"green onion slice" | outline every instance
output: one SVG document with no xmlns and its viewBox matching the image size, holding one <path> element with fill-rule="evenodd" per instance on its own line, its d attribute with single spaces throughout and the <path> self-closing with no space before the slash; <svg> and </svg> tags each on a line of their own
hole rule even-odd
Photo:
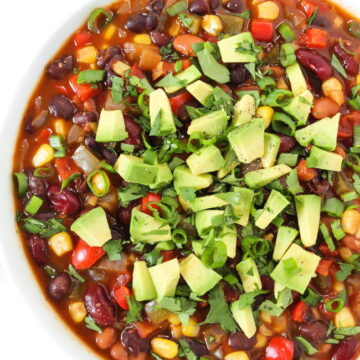
<svg viewBox="0 0 360 360">
<path fill-rule="evenodd" d="M 43 203 L 43 201 L 40 197 L 33 195 L 30 199 L 25 208 L 25 212 L 30 213 L 28 214 L 34 215 L 38 212 L 41 207 Z"/>
<path fill-rule="evenodd" d="M 87 184 L 93 194 L 99 197 L 105 196 L 109 191 L 110 187 L 110 181 L 107 175 L 104 171 L 100 170 L 96 170 L 90 174 L 87 178 Z"/>
<path fill-rule="evenodd" d="M 94 83 L 99 82 L 103 80 L 105 75 L 105 71 L 103 70 L 85 70 L 80 72 L 77 79 L 77 83 L 80 84 Z"/>
<path fill-rule="evenodd" d="M 107 171 L 111 173 L 117 173 L 113 166 L 109 164 L 104 161 L 101 163 L 101 167 Z"/>
<path fill-rule="evenodd" d="M 275 89 L 276 85 L 276 83 L 275 81 L 272 77 L 266 76 L 257 81 L 257 85 L 259 86 L 261 90 L 265 91 L 268 90 Z"/>
<path fill-rule="evenodd" d="M 360 158 L 358 154 L 350 153 L 348 153 L 345 161 L 346 165 L 352 168 L 354 171 L 359 172 L 360 172 Z"/>
<path fill-rule="evenodd" d="M 227 249 L 225 244 L 221 241 L 214 241 L 214 242 L 208 245 L 201 256 L 201 259 L 205 266 L 206 266 L 213 269 L 222 267 L 226 262 L 227 258 Z"/>
<path fill-rule="evenodd" d="M 291 44 L 282 44 L 280 50 L 280 62 L 283 67 L 286 67 L 292 65 L 296 62 L 296 58 L 294 46 Z"/>
<path fill-rule="evenodd" d="M 66 148 L 58 148 L 60 149 L 56 149 L 53 155 L 55 159 L 56 158 L 62 158 L 66 157 L 67 153 L 67 152 Z"/>
<path fill-rule="evenodd" d="M 187 235 L 185 231 L 186 230 L 180 229 L 174 229 L 176 230 L 172 231 L 172 241 L 176 244 L 186 244 L 188 239 L 187 240 Z"/>
<path fill-rule="evenodd" d="M 51 147 L 55 149 L 58 149 L 63 148 L 64 144 L 64 138 L 62 136 L 58 135 L 51 135 L 49 138 L 49 142 Z"/>
<path fill-rule="evenodd" d="M 278 28 L 278 30 L 283 39 L 287 42 L 291 42 L 295 40 L 296 39 L 296 35 L 293 29 L 286 23 L 282 23 Z"/>
<path fill-rule="evenodd" d="M 96 8 L 90 15 L 88 22 L 88 29 L 92 32 L 98 34 L 100 34 L 103 29 L 110 23 L 113 18 L 113 16 L 112 12 L 104 10 L 103 8 Z M 98 23 L 101 16 L 102 14 L 105 18 L 105 20 L 102 26 L 100 28 Z"/>
<path fill-rule="evenodd" d="M 17 182 L 18 188 L 18 194 L 21 198 L 22 197 L 26 194 L 28 187 L 28 176 L 23 173 L 14 173 L 14 176 Z"/>
<path fill-rule="evenodd" d="M 290 103 L 293 98 L 293 93 L 291 92 L 292 91 L 279 89 L 272 92 L 266 97 L 264 101 L 264 105 L 266 105 L 276 107 L 284 107 L 290 104 Z"/>
<path fill-rule="evenodd" d="M 339 218 L 342 217 L 345 208 L 345 204 L 340 200 L 336 198 L 328 198 L 323 203 L 321 211 L 326 213 L 330 216 Z"/>
<path fill-rule="evenodd" d="M 77 178 L 81 176 L 81 174 L 79 173 L 75 173 L 69 176 L 64 180 L 62 182 L 61 187 L 61 191 L 66 188 L 69 184 Z"/>
<path fill-rule="evenodd" d="M 342 310 L 344 306 L 344 300 L 340 298 L 336 298 L 327 302 L 325 305 L 326 310 L 330 311 L 331 312 L 336 313 Z"/>
<path fill-rule="evenodd" d="M 54 176 L 55 175 L 55 171 L 53 168 L 49 167 L 44 167 L 46 168 L 39 168 L 35 169 L 33 174 L 35 177 L 42 178 L 50 178 Z"/>
<path fill-rule="evenodd" d="M 288 116 L 284 114 L 276 112 L 273 117 L 272 122 L 272 129 L 276 132 L 278 132 L 285 135 L 293 136 L 295 133 L 296 125 L 294 121 Z"/>
<path fill-rule="evenodd" d="M 177 2 L 171 6 L 166 10 L 168 15 L 170 16 L 174 16 L 183 11 L 187 9 L 187 2 L 184 0 Z"/>
<path fill-rule="evenodd" d="M 351 21 L 348 25 L 348 32 L 354 37 L 358 39 L 360 39 L 360 23 L 359 23 L 355 21 Z"/>
</svg>

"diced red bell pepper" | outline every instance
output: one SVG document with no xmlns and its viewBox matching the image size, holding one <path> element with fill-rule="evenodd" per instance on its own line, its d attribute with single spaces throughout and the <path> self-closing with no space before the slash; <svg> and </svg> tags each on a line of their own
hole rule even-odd
<svg viewBox="0 0 360 360">
<path fill-rule="evenodd" d="M 325 256 L 334 257 L 338 256 L 338 251 L 336 249 L 333 251 L 331 251 L 329 247 L 324 243 L 319 246 L 319 249 Z"/>
<path fill-rule="evenodd" d="M 80 48 L 90 43 L 92 38 L 92 34 L 90 33 L 85 32 L 81 32 L 74 35 L 74 43 L 76 47 Z"/>
<path fill-rule="evenodd" d="M 265 355 L 265 360 L 292 360 L 294 351 L 294 343 L 291 341 L 283 337 L 279 336 L 276 336 L 271 339 L 266 348 Z"/>
<path fill-rule="evenodd" d="M 152 193 L 147 193 L 147 195 L 141 199 L 141 211 L 149 215 L 153 215 L 152 214 L 151 210 L 147 207 L 147 204 L 150 202 L 160 202 L 161 200 L 161 196 L 160 194 Z M 160 211 L 160 207 L 154 204 L 151 204 L 150 207 L 159 211 Z"/>
<path fill-rule="evenodd" d="M 101 89 L 99 85 L 96 89 L 92 85 L 92 84 L 77 84 L 78 74 L 76 74 L 70 78 L 69 83 L 72 89 L 75 93 L 80 99 L 83 102 L 97 95 L 101 92 Z"/>
<path fill-rule="evenodd" d="M 144 339 L 148 337 L 155 331 L 159 328 L 158 327 L 156 324 L 151 323 L 147 321 L 142 321 L 144 322 L 134 322 L 133 324 L 136 329 L 138 334 L 140 337 L 140 338 Z"/>
<path fill-rule="evenodd" d="M 329 259 L 321 259 L 316 270 L 317 273 L 323 276 L 328 276 L 329 274 L 329 270 L 331 266 L 333 263 L 333 261 Z"/>
<path fill-rule="evenodd" d="M 37 142 L 43 143 L 47 141 L 49 141 L 48 140 L 52 133 L 52 130 L 48 128 L 46 129 L 42 129 L 40 133 L 36 139 Z"/>
<path fill-rule="evenodd" d="M 114 298 L 117 303 L 121 308 L 125 310 L 129 310 L 129 307 L 127 301 L 127 297 L 131 297 L 131 290 L 127 287 L 123 285 L 119 286 L 121 287 L 115 287 L 112 292 Z"/>
<path fill-rule="evenodd" d="M 310 18 L 313 14 L 317 6 L 312 2 L 308 0 L 303 0 L 298 3 L 299 8 L 304 12 L 307 18 Z"/>
<path fill-rule="evenodd" d="M 292 309 L 291 312 L 291 316 L 293 321 L 300 323 L 304 322 L 307 320 L 309 309 L 309 305 L 303 301 L 301 300 L 299 301 L 298 301 Z"/>
<path fill-rule="evenodd" d="M 140 68 L 138 64 L 136 62 L 132 67 L 129 75 L 131 76 L 135 76 L 141 79 L 143 79 L 145 76 L 143 72 Z"/>
<path fill-rule="evenodd" d="M 339 128 L 338 133 L 338 137 L 343 138 L 349 138 L 353 136 L 354 126 L 359 125 L 360 125 L 360 111 L 354 111 L 350 113 L 342 116 L 340 120 Z"/>
<path fill-rule="evenodd" d="M 306 165 L 306 160 L 300 160 L 300 161 L 297 166 L 297 171 L 298 177 L 300 181 L 309 181 L 313 179 L 317 176 L 317 171 L 316 169 L 308 168 Z"/>
<path fill-rule="evenodd" d="M 80 239 L 72 253 L 72 264 L 77 270 L 88 269 L 106 253 L 101 247 L 93 247 L 89 246 L 86 242 Z"/>
<path fill-rule="evenodd" d="M 269 42 L 273 40 L 274 32 L 273 22 L 265 20 L 259 19 L 254 19 L 253 21 L 252 19 L 250 26 L 250 30 L 254 38 L 259 41 Z"/>
<path fill-rule="evenodd" d="M 69 96 L 70 93 L 68 88 L 64 85 L 58 84 L 54 84 L 54 88 L 60 93 L 66 96 Z"/>
<path fill-rule="evenodd" d="M 69 155 L 65 156 L 67 157 L 61 158 L 56 158 L 55 161 L 55 166 L 56 170 L 62 181 L 69 177 L 70 176 L 75 173 L 79 173 L 80 171 L 78 167 L 74 164 Z"/>
<path fill-rule="evenodd" d="M 327 44 L 327 41 L 328 35 L 326 31 L 321 29 L 315 28 L 309 28 L 307 29 L 306 29 L 304 34 L 299 37 L 299 44 L 303 46 L 305 46 L 309 48 L 325 48 Z"/>
<path fill-rule="evenodd" d="M 217 43 L 219 39 L 215 36 L 207 33 L 204 33 L 202 36 L 203 40 L 214 43 Z"/>
<path fill-rule="evenodd" d="M 172 111 L 175 115 L 176 116 L 180 115 L 179 114 L 179 112 L 182 106 L 188 102 L 192 97 L 192 95 L 191 94 L 187 92 L 184 92 L 180 94 L 170 98 L 169 99 Z"/>
<path fill-rule="evenodd" d="M 177 250 L 165 250 L 161 251 L 162 258 L 162 262 L 166 262 L 173 259 L 177 258 L 178 252 L 177 254 Z"/>
</svg>

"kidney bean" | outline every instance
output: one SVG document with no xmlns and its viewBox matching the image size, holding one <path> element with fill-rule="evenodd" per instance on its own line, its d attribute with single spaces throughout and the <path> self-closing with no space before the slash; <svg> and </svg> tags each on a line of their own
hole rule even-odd
<svg viewBox="0 0 360 360">
<path fill-rule="evenodd" d="M 98 333 L 96 337 L 96 344 L 97 344 L 99 348 L 104 350 L 109 348 L 113 346 L 113 345 L 116 341 L 117 335 L 117 333 L 115 329 L 111 327 L 104 328 L 102 333 Z"/>
<path fill-rule="evenodd" d="M 202 16 L 203 15 L 210 13 L 210 6 L 208 0 L 192 0 L 190 4 L 189 9 L 190 13 L 191 13 Z"/>
<path fill-rule="evenodd" d="M 60 192 L 60 187 L 57 185 L 52 185 L 48 191 L 48 197 L 54 210 L 60 213 L 67 215 L 73 215 L 79 212 L 81 205 L 80 201 L 76 194 L 71 191 L 66 189 Z"/>
<path fill-rule="evenodd" d="M 348 74 L 353 75 L 357 75 L 359 68 L 359 66 L 355 60 L 353 56 L 345 52 L 343 48 L 341 47 L 339 43 L 337 43 L 334 47 L 334 52 L 339 59 L 341 63 L 344 67 Z"/>
<path fill-rule="evenodd" d="M 235 85 L 239 85 L 243 83 L 248 79 L 250 74 L 249 73 L 243 64 L 236 64 L 231 67 L 230 76 L 230 80 L 231 84 Z"/>
<path fill-rule="evenodd" d="M 104 69 L 105 67 L 115 55 L 119 56 L 123 59 L 124 59 L 124 55 L 122 49 L 118 46 L 113 46 L 105 49 L 100 52 L 97 58 L 97 66 L 98 64 L 99 68 Z"/>
<path fill-rule="evenodd" d="M 125 116 L 124 118 L 126 131 L 128 132 L 129 138 L 124 141 L 124 143 L 131 144 L 137 147 L 137 148 L 140 147 L 142 143 L 141 138 L 141 127 L 137 124 L 134 121 L 131 116 Z"/>
<path fill-rule="evenodd" d="M 158 31 L 152 31 L 150 34 L 152 40 L 156 45 L 161 46 L 165 45 L 172 41 L 173 37 L 169 35 L 164 34 Z"/>
<path fill-rule="evenodd" d="M 83 112 L 78 112 L 73 116 L 72 121 L 75 124 L 83 126 L 91 122 L 97 122 L 98 120 L 98 114 L 92 111 L 81 111 Z"/>
<path fill-rule="evenodd" d="M 349 360 L 355 355 L 358 345 L 356 338 L 357 337 L 351 337 L 353 338 L 348 338 L 340 342 L 339 344 L 335 345 L 335 348 L 331 358 L 331 360 Z"/>
<path fill-rule="evenodd" d="M 262 275 L 261 278 L 262 286 L 263 290 L 268 290 L 269 292 L 273 292 L 274 290 L 274 281 L 271 277 L 266 275 Z"/>
<path fill-rule="evenodd" d="M 313 72 L 323 81 L 324 81 L 331 77 L 333 73 L 332 68 L 327 59 L 326 59 L 316 51 L 314 50 L 301 48 L 301 49 L 296 50 L 296 55 L 299 62 L 306 68 Z"/>
<path fill-rule="evenodd" d="M 244 333 L 240 332 L 234 332 L 230 334 L 229 341 L 229 345 L 235 349 L 236 350 L 242 350 L 246 351 L 252 349 L 256 343 L 256 335 L 250 338 L 247 337 Z"/>
<path fill-rule="evenodd" d="M 323 98 L 315 99 L 314 101 L 314 105 L 311 111 L 312 111 L 312 116 L 317 119 L 322 119 L 326 117 L 331 117 L 338 113 L 340 111 L 340 107 L 335 101 L 328 97 L 321 97 Z"/>
<path fill-rule="evenodd" d="M 281 142 L 279 150 L 279 153 L 286 153 L 290 151 L 295 146 L 296 142 L 294 138 L 286 135 L 278 134 L 278 135 L 280 138 Z"/>
<path fill-rule="evenodd" d="M 226 2 L 224 6 L 226 10 L 227 10 L 234 13 L 241 13 L 243 9 L 243 1 L 241 0 L 228 0 L 230 1 Z"/>
<path fill-rule="evenodd" d="M 330 26 L 330 22 L 328 18 L 321 16 L 317 14 L 315 18 L 312 22 L 312 26 L 313 25 L 321 27 L 326 28 Z"/>
<path fill-rule="evenodd" d="M 158 23 L 158 20 L 156 14 L 152 13 L 149 14 L 145 13 L 139 13 L 130 17 L 126 22 L 125 27 L 129 30 L 136 33 L 143 33 L 147 31 L 150 31 L 155 29 Z"/>
<path fill-rule="evenodd" d="M 132 355 L 136 356 L 141 352 L 143 352 L 148 353 L 150 346 L 150 339 L 148 338 L 142 339 L 138 334 L 136 329 L 132 327 L 127 327 L 122 331 L 121 336 L 121 341 L 124 346 Z"/>
<path fill-rule="evenodd" d="M 211 10 L 215 10 L 219 7 L 220 3 L 220 1 L 218 0 L 209 0 L 209 3 Z"/>
<path fill-rule="evenodd" d="M 64 78 L 66 74 L 72 70 L 74 63 L 73 57 L 70 55 L 65 55 L 56 60 L 51 62 L 48 66 L 46 70 L 47 75 L 52 78 L 58 80 L 60 80 Z"/>
<path fill-rule="evenodd" d="M 315 321 L 311 323 L 307 323 L 300 325 L 299 330 L 300 335 L 314 342 L 319 343 L 324 341 L 326 337 L 327 331 L 327 326 L 321 321 Z"/>
<path fill-rule="evenodd" d="M 67 120 L 72 118 L 76 111 L 77 110 L 75 106 L 70 99 L 63 95 L 55 95 L 50 99 L 48 107 L 51 114 L 56 117 L 63 118 Z"/>
<path fill-rule="evenodd" d="M 330 185 L 328 181 L 324 179 L 322 180 L 321 181 L 318 177 L 314 177 L 316 178 L 310 180 L 306 182 L 306 185 L 310 192 L 314 193 L 318 195 L 324 195 L 329 191 Z"/>
<path fill-rule="evenodd" d="M 147 5 L 147 10 L 154 12 L 159 14 L 163 8 L 164 6 L 164 1 L 162 0 L 148 0 Z"/>
<path fill-rule="evenodd" d="M 35 262 L 39 264 L 40 265 L 45 265 L 47 262 L 50 256 L 48 245 L 47 241 L 43 238 L 42 239 L 39 235 L 33 234 L 27 240 L 31 255 Z"/>
<path fill-rule="evenodd" d="M 54 300 L 58 301 L 64 299 L 69 292 L 70 292 L 72 283 L 71 278 L 69 274 L 64 272 L 54 277 L 50 282 L 48 288 L 48 293 L 50 297 Z"/>
<path fill-rule="evenodd" d="M 98 324 L 101 326 L 111 326 L 115 321 L 115 309 L 113 304 L 104 286 L 99 284 L 91 284 L 86 290 L 84 299 L 86 308 L 89 314 L 94 320 Z"/>
<path fill-rule="evenodd" d="M 48 185 L 46 181 L 44 179 L 38 178 L 32 175 L 29 175 L 28 181 L 29 187 L 30 192 L 34 195 L 41 197 L 44 197 L 46 194 L 47 189 Z"/>
</svg>

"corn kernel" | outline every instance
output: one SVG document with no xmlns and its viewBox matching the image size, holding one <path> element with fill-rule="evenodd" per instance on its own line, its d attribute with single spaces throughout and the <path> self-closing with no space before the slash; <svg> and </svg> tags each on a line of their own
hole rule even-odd
<svg viewBox="0 0 360 360">
<path fill-rule="evenodd" d="M 115 25 L 111 24 L 110 24 L 103 33 L 103 38 L 106 40 L 110 40 L 114 35 L 116 31 L 117 27 Z"/>
<path fill-rule="evenodd" d="M 262 334 L 259 332 L 256 337 L 256 343 L 254 347 L 258 349 L 261 348 L 265 347 L 267 344 L 267 337 Z"/>
<path fill-rule="evenodd" d="M 337 15 L 333 21 L 333 24 L 335 28 L 339 28 L 343 27 L 344 21 L 342 17 L 338 16 Z"/>
<path fill-rule="evenodd" d="M 133 42 L 137 44 L 141 44 L 150 45 L 152 43 L 151 38 L 148 34 L 137 34 L 139 35 L 135 35 L 133 39 Z"/>
<path fill-rule="evenodd" d="M 274 110 L 269 106 L 261 106 L 257 109 L 256 113 L 256 117 L 264 119 L 265 123 L 265 128 L 268 128 L 270 125 L 274 114 Z"/>
<path fill-rule="evenodd" d="M 49 245 L 52 250 L 57 256 L 61 256 L 70 251 L 73 249 L 73 243 L 69 233 L 65 232 L 60 232 L 50 237 L 49 242 L 48 240 Z"/>
<path fill-rule="evenodd" d="M 348 307 L 344 307 L 341 311 L 335 314 L 334 321 L 336 328 L 347 327 L 351 327 L 356 326 L 356 324 L 355 320 L 351 311 Z"/>
<path fill-rule="evenodd" d="M 345 287 L 343 283 L 338 281 L 336 281 L 333 286 L 333 289 L 338 293 L 339 293 L 345 289 Z"/>
<path fill-rule="evenodd" d="M 260 314 L 260 318 L 263 322 L 270 323 L 271 323 L 272 319 L 270 314 L 269 313 L 265 311 L 261 311 Z"/>
<path fill-rule="evenodd" d="M 182 328 L 181 325 L 175 325 L 171 324 L 170 326 L 171 330 L 171 334 L 174 339 L 179 339 L 183 336 L 182 332 Z"/>
<path fill-rule="evenodd" d="M 341 223 L 342 229 L 347 233 L 351 234 L 355 234 L 359 228 L 360 224 L 360 213 L 353 209 L 352 209 L 344 211 L 342 216 Z"/>
<path fill-rule="evenodd" d="M 288 90 L 289 90 L 289 88 L 284 78 L 282 77 L 276 81 L 276 85 L 277 89 Z"/>
<path fill-rule="evenodd" d="M 322 85 L 322 89 L 325 95 L 329 97 L 333 100 L 338 103 L 339 107 L 340 106 L 345 102 L 345 97 L 343 91 L 343 87 L 340 81 L 334 77 L 332 77 L 324 82 Z"/>
<path fill-rule="evenodd" d="M 259 328 L 259 332 L 263 335 L 269 337 L 274 335 L 274 332 L 266 326 L 263 323 Z"/>
<path fill-rule="evenodd" d="M 181 322 L 178 315 L 173 313 L 170 313 L 167 319 L 171 324 L 176 325 L 180 325 Z"/>
<path fill-rule="evenodd" d="M 60 136 L 66 137 L 67 133 L 67 127 L 65 121 L 66 120 L 60 119 L 55 119 L 54 124 L 54 132 L 58 135 L 62 135 Z"/>
<path fill-rule="evenodd" d="M 32 163 L 34 167 L 40 167 L 46 164 L 51 161 L 54 157 L 53 158 L 54 151 L 52 147 L 48 144 L 44 144 L 39 147 L 34 156 L 32 160 Z"/>
<path fill-rule="evenodd" d="M 359 73 L 356 77 L 356 84 L 359 85 L 360 85 L 360 75 Z"/>
<path fill-rule="evenodd" d="M 181 27 L 180 23 L 177 20 L 173 21 L 168 31 L 170 33 L 168 34 L 174 37 L 178 35 L 180 31 Z"/>
<path fill-rule="evenodd" d="M 262 19 L 273 20 L 277 19 L 279 15 L 280 11 L 279 7 L 275 2 L 271 1 L 267 1 L 262 3 L 258 4 L 257 8 L 258 12 L 258 17 Z"/>
<path fill-rule="evenodd" d="M 223 26 L 221 20 L 218 16 L 214 15 L 205 15 L 203 18 L 202 23 L 202 27 L 204 31 L 205 31 L 211 35 L 216 36 L 223 30 Z"/>
<path fill-rule="evenodd" d="M 96 70 L 97 68 L 97 67 L 96 63 L 91 63 L 90 66 L 91 71 L 92 70 Z"/>
<path fill-rule="evenodd" d="M 157 355 L 166 359 L 171 359 L 178 355 L 178 345 L 173 341 L 163 338 L 157 337 L 152 339 L 151 344 L 152 351 Z"/>
<path fill-rule="evenodd" d="M 96 62 L 97 55 L 97 51 L 95 47 L 93 46 L 87 46 L 83 48 L 82 48 L 77 51 L 77 59 L 80 63 L 84 63 L 91 64 Z"/>
<path fill-rule="evenodd" d="M 72 302 L 69 306 L 68 310 L 71 317 L 74 322 L 78 323 L 82 322 L 85 318 L 87 314 L 87 312 L 84 303 L 81 301 L 77 301 L 79 302 Z"/>
<path fill-rule="evenodd" d="M 187 324 L 183 324 L 182 327 L 182 331 L 184 336 L 189 337 L 197 337 L 200 331 L 200 327 L 197 325 L 196 321 L 190 318 Z"/>
<path fill-rule="evenodd" d="M 242 351 L 236 351 L 231 353 L 230 353 L 225 356 L 224 359 L 225 360 L 249 360 L 249 358 L 246 352 Z"/>
<path fill-rule="evenodd" d="M 341 258 L 343 261 L 347 261 L 352 255 L 352 251 L 349 248 L 345 247 L 340 247 L 339 249 L 338 247 L 339 254 Z M 356 234 L 356 237 L 358 237 L 358 235 L 359 229 Z"/>
<path fill-rule="evenodd" d="M 116 61 L 112 66 L 113 71 L 118 75 L 123 75 L 126 71 L 130 70 L 130 66 L 127 64 L 121 61 Z"/>
</svg>

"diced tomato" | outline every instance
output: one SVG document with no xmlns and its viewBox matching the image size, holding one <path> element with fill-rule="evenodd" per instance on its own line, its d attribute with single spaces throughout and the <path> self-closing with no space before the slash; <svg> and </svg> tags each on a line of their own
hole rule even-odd
<svg viewBox="0 0 360 360">
<path fill-rule="evenodd" d="M 340 120 L 339 128 L 338 133 L 338 137 L 343 138 L 349 138 L 353 136 L 354 126 L 359 125 L 360 125 L 360 111 L 354 111 L 350 113 L 342 116 Z"/>
<path fill-rule="evenodd" d="M 134 322 L 133 324 L 136 329 L 138 334 L 140 337 L 140 338 L 144 339 L 148 337 L 155 331 L 158 329 L 158 326 L 155 324 L 145 321 L 143 322 Z"/>
<path fill-rule="evenodd" d="M 55 167 L 57 170 L 58 175 L 60 176 L 61 180 L 64 180 L 70 176 L 75 173 L 80 172 L 80 171 L 72 161 L 70 156 L 68 154 L 66 157 L 62 158 L 56 158 L 55 161 Z"/>
<path fill-rule="evenodd" d="M 303 301 L 301 300 L 299 301 L 298 301 L 292 309 L 291 312 L 291 316 L 293 321 L 300 323 L 305 322 L 307 319 L 309 311 L 309 305 Z"/>
<path fill-rule="evenodd" d="M 180 94 L 170 98 L 169 99 L 171 107 L 173 113 L 177 116 L 179 115 L 179 112 L 182 106 L 189 101 L 192 97 L 192 95 L 191 94 L 187 92 L 184 92 Z"/>
<path fill-rule="evenodd" d="M 300 181 L 309 181 L 313 179 L 317 176 L 317 171 L 316 169 L 308 168 L 306 165 L 306 160 L 300 160 L 300 161 L 297 166 L 297 171 L 298 177 Z"/>
<path fill-rule="evenodd" d="M 54 84 L 54 88 L 60 93 L 66 96 L 69 96 L 69 92 L 70 93 L 68 88 L 64 85 L 58 84 Z"/>
<path fill-rule="evenodd" d="M 182 61 L 182 67 L 181 71 L 183 71 L 188 68 L 192 65 L 192 63 L 190 59 L 185 59 L 183 60 Z"/>
<path fill-rule="evenodd" d="M 214 43 L 217 43 L 219 39 L 215 36 L 207 33 L 204 33 L 202 36 L 203 40 Z"/>
<path fill-rule="evenodd" d="M 310 28 L 306 29 L 304 34 L 302 34 L 299 38 L 299 44 L 303 46 L 305 46 L 309 48 L 325 48 L 327 44 L 327 39 L 328 35 L 326 31 L 321 29 L 315 28 Z"/>
<path fill-rule="evenodd" d="M 229 340 L 228 336 L 225 336 L 222 342 L 222 347 L 225 355 L 233 353 L 236 350 L 229 344 Z"/>
<path fill-rule="evenodd" d="M 162 262 L 164 262 L 177 258 L 178 252 L 177 254 L 177 250 L 164 250 L 162 251 L 161 252 L 162 258 Z"/>
<path fill-rule="evenodd" d="M 143 79 L 145 77 L 143 71 L 142 71 L 137 63 L 135 63 L 132 67 L 129 75 L 131 76 L 135 76 L 141 79 Z"/>
<path fill-rule="evenodd" d="M 121 287 L 115 287 L 112 292 L 113 296 L 117 303 L 121 308 L 125 310 L 129 310 L 129 307 L 127 301 L 127 297 L 131 297 L 131 290 L 127 287 L 123 285 L 119 286 Z"/>
<path fill-rule="evenodd" d="M 52 134 L 52 130 L 47 128 L 48 129 L 42 129 L 39 135 L 36 139 L 37 142 L 41 142 L 42 143 L 47 141 L 51 135 Z"/>
<path fill-rule="evenodd" d="M 331 251 L 329 247 L 324 243 L 319 246 L 319 249 L 325 256 L 334 257 L 338 256 L 338 251 L 336 249 L 333 251 Z"/>
<path fill-rule="evenodd" d="M 266 360 L 292 360 L 294 351 L 294 343 L 291 341 L 280 336 L 276 336 L 271 339 L 266 348 L 265 359 Z"/>
<path fill-rule="evenodd" d="M 308 0 L 303 0 L 298 3 L 301 10 L 303 10 L 307 18 L 310 18 L 313 14 L 317 6 L 312 2 Z"/>
<path fill-rule="evenodd" d="M 160 194 L 152 193 L 147 193 L 147 195 L 141 199 L 141 211 L 149 215 L 152 215 L 152 213 L 150 209 L 148 209 L 147 204 L 150 202 L 160 202 L 161 200 L 161 196 Z M 160 211 L 160 207 L 154 204 L 151 204 L 150 207 L 159 211 Z"/>
<path fill-rule="evenodd" d="M 80 239 L 72 253 L 72 264 L 77 270 L 88 269 L 106 253 L 101 247 L 93 247 L 89 246 L 86 242 Z"/>
<path fill-rule="evenodd" d="M 83 102 L 97 95 L 101 92 L 101 89 L 99 85 L 97 88 L 94 88 L 92 84 L 77 84 L 78 74 L 76 74 L 70 78 L 69 82 L 72 89 L 80 99 Z"/>
<path fill-rule="evenodd" d="M 81 32 L 74 35 L 74 42 L 75 46 L 79 48 L 90 43 L 92 38 L 92 34 L 90 33 L 85 32 Z"/>
<path fill-rule="evenodd" d="M 331 266 L 333 263 L 333 261 L 329 259 L 321 259 L 316 270 L 317 273 L 323 276 L 328 276 L 329 274 L 329 270 Z"/>
<path fill-rule="evenodd" d="M 250 30 L 254 38 L 259 41 L 269 42 L 273 40 L 273 35 L 274 31 L 273 26 L 273 22 L 259 19 L 255 19 L 251 21 Z"/>
</svg>

